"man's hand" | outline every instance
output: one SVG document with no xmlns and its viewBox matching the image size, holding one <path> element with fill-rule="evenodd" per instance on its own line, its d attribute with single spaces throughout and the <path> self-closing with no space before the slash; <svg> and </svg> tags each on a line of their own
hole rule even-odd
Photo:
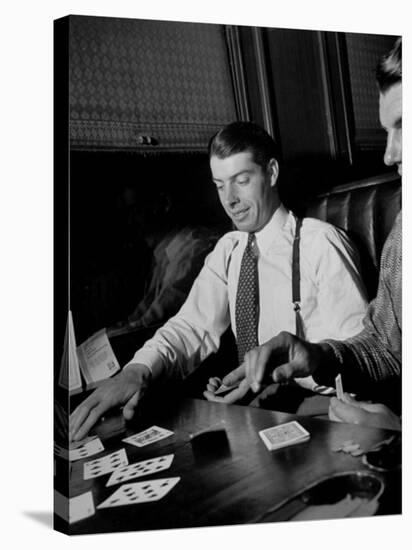
<svg viewBox="0 0 412 550">
<path fill-rule="evenodd" d="M 282 332 L 265 343 L 249 351 L 245 356 L 244 361 L 246 378 L 251 388 L 255 393 L 259 392 L 264 375 L 271 375 L 275 383 L 282 383 L 294 378 L 307 376 L 311 374 L 319 367 L 327 352 L 320 344 L 312 344 L 301 339 L 287 332 Z"/>
<path fill-rule="evenodd" d="M 343 400 L 339 400 L 335 397 L 331 398 L 329 408 L 329 419 L 336 421 L 367 425 L 382 428 L 396 430 L 401 430 L 401 422 L 399 417 L 386 406 L 382 404 L 357 401 L 348 394 L 344 393 Z"/>
<path fill-rule="evenodd" d="M 243 363 L 241 366 L 232 371 L 227 375 L 222 380 L 216 377 L 208 379 L 207 390 L 203 394 L 205 398 L 209 401 L 231 404 L 237 402 L 246 394 L 249 389 L 249 384 L 245 377 L 245 369 Z M 215 395 L 216 390 L 223 384 L 227 387 L 239 384 L 235 389 L 223 396 Z"/>
<path fill-rule="evenodd" d="M 124 405 L 123 412 L 124 419 L 131 419 L 134 414 L 134 410 L 148 385 L 151 377 L 150 370 L 144 365 L 137 364 L 129 366 L 116 376 L 106 381 L 103 385 L 98 388 L 76 408 L 70 416 L 69 423 L 69 441 L 76 441 L 84 438 L 92 427 L 103 414 L 112 407 Z"/>
</svg>

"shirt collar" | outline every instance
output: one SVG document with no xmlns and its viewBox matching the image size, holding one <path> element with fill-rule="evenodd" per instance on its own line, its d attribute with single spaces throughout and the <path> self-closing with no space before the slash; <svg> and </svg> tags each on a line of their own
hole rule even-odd
<svg viewBox="0 0 412 550">
<path fill-rule="evenodd" d="M 269 247 L 278 236 L 283 230 L 286 224 L 290 218 L 290 214 L 283 204 L 281 203 L 274 213 L 272 217 L 269 221 L 260 231 L 255 233 L 258 247 L 261 253 L 265 253 Z"/>
</svg>

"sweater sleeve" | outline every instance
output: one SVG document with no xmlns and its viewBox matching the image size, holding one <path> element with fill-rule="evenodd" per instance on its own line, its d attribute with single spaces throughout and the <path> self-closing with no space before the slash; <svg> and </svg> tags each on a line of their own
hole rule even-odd
<svg viewBox="0 0 412 550">
<path fill-rule="evenodd" d="M 384 246 L 381 259 L 377 297 L 370 303 L 364 321 L 364 328 L 359 334 L 343 341 L 327 340 L 323 342 L 332 348 L 336 359 L 335 365 L 332 369 L 327 365 L 323 365 L 316 371 L 314 378 L 319 383 L 331 383 L 338 372 L 342 373 L 345 389 L 352 391 L 362 390 L 372 383 L 393 382 L 401 379 L 401 354 L 402 324 L 401 317 L 402 309 L 402 256 L 401 213 L 399 213 Z"/>
</svg>

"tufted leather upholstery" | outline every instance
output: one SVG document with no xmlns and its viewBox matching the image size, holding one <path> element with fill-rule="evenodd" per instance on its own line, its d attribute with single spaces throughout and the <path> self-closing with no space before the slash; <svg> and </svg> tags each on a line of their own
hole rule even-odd
<svg viewBox="0 0 412 550">
<path fill-rule="evenodd" d="M 370 299 L 376 295 L 380 257 L 385 240 L 401 207 L 401 178 L 393 172 L 339 186 L 310 200 L 305 211 L 306 216 L 317 218 L 331 223 L 347 231 L 358 247 L 360 253 L 362 273 Z"/>
</svg>

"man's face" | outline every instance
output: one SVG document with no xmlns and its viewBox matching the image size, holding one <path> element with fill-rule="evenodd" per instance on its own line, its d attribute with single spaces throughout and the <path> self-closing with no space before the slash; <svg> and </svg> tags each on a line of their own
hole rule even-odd
<svg viewBox="0 0 412 550">
<path fill-rule="evenodd" d="M 254 162 L 252 152 L 245 151 L 222 159 L 212 155 L 210 163 L 213 180 L 216 185 L 221 203 L 226 212 L 238 229 L 247 232 L 256 232 L 263 228 L 269 221 L 278 205 L 277 194 L 272 190 L 276 183 L 278 172 L 277 162 L 273 159 L 269 162 L 266 170 Z"/>
<path fill-rule="evenodd" d="M 379 107 L 380 115 L 380 120 L 383 127 L 387 132 L 387 142 L 384 157 L 385 164 L 389 166 L 396 164 L 397 166 L 399 175 L 402 175 L 402 84 L 400 83 L 388 89 L 385 93 L 380 95 Z"/>
</svg>

